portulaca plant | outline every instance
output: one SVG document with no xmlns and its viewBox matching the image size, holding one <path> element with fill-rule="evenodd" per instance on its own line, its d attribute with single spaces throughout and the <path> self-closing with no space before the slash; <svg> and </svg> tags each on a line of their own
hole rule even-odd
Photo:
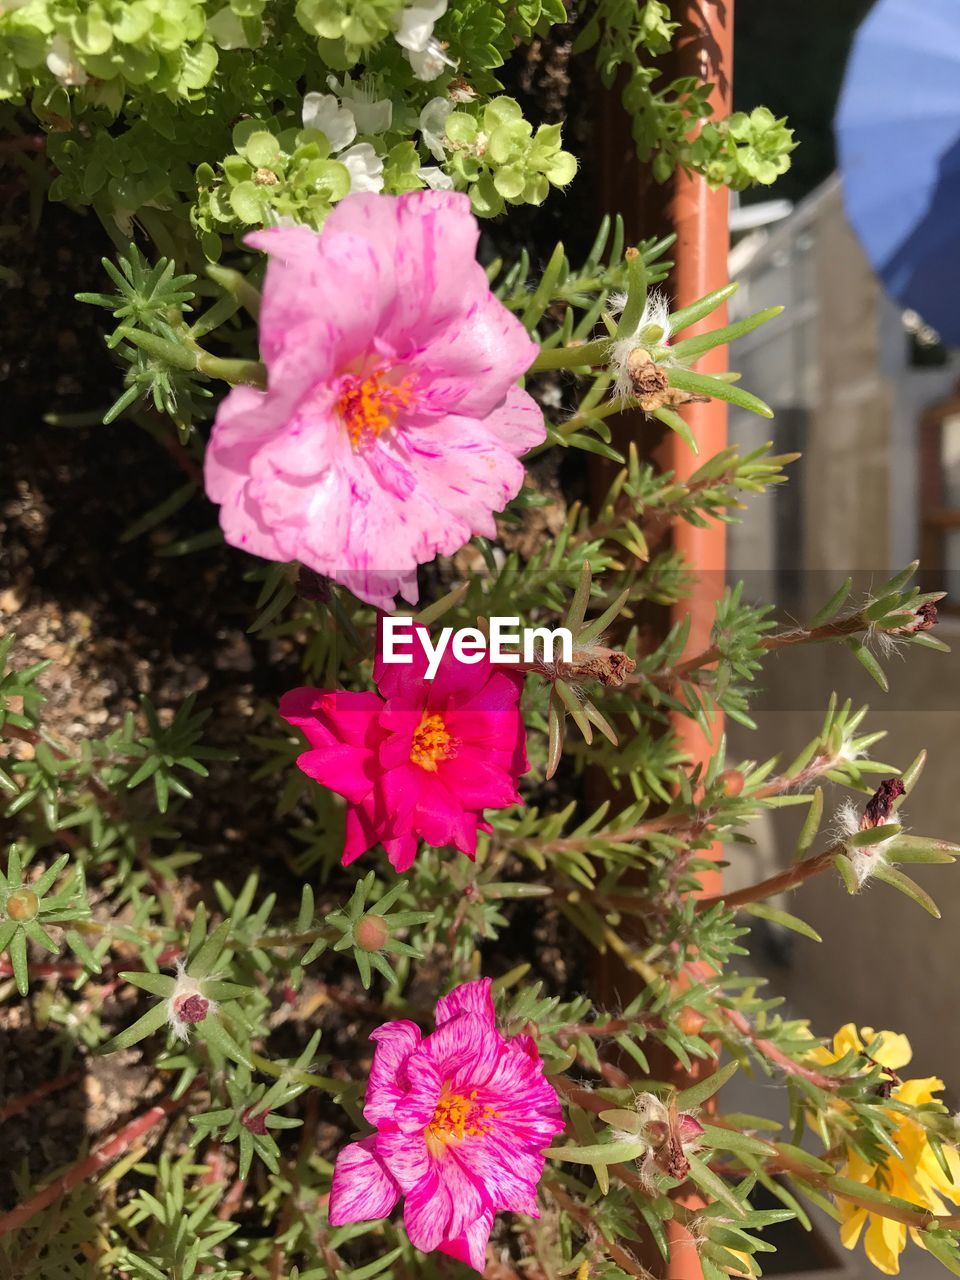
<svg viewBox="0 0 960 1280">
<path fill-rule="evenodd" d="M 683 621 L 655 639 L 639 622 L 648 605 L 681 605 L 693 571 L 670 546 L 671 527 L 730 519 L 746 498 L 784 481 L 792 457 L 728 447 L 681 481 L 619 445 L 610 423 L 636 410 L 699 449 L 683 406 L 711 398 L 769 417 L 770 409 L 733 379 L 699 372 L 702 355 L 774 320 L 779 309 L 709 328 L 735 284 L 677 309 L 666 292 L 668 242 L 627 244 L 619 218 L 605 218 L 582 261 L 524 238 L 513 211 L 548 202 L 574 222 L 578 164 L 559 120 L 502 91 L 525 47 L 552 42 L 624 99 L 640 158 L 664 182 L 678 165 L 735 189 L 772 180 L 788 166 L 793 135 L 766 110 L 713 120 L 705 84 L 658 84 L 649 62 L 670 48 L 677 28 L 665 3 L 461 0 L 22 0 L 0 11 L 0 93 L 10 146 L 39 196 L 93 211 L 118 249 L 103 265 L 114 290 L 80 297 L 114 315 L 115 399 L 99 419 L 142 427 L 177 461 L 186 482 L 120 535 L 151 557 L 145 535 L 158 533 L 185 573 L 216 555 L 269 659 L 251 675 L 253 732 L 218 737 L 203 698 L 143 710 L 86 737 L 62 731 L 46 701 L 60 673 L 6 636 L 0 647 L 0 778 L 10 843 L 0 880 L 0 997 L 11 1028 L 28 1024 L 55 1045 L 65 1073 L 0 1102 L 0 1123 L 28 1117 L 103 1059 L 127 1089 L 112 1130 L 22 1176 L 0 1211 L 0 1272 L 5 1280 L 252 1278 L 259 1280 L 619 1279 L 664 1273 L 676 1249 L 708 1280 L 758 1275 L 778 1224 L 818 1206 L 839 1219 L 842 1242 L 891 1275 L 910 1241 L 960 1275 L 960 1137 L 937 1078 L 906 1079 L 907 1038 L 850 1023 L 835 1034 L 784 1016 L 736 967 L 755 919 L 811 935 L 809 925 L 768 901 L 826 873 L 853 894 L 880 885 L 937 912 L 903 865 L 952 862 L 958 846 L 908 830 L 900 815 L 919 783 L 924 760 L 876 762 L 864 711 L 834 698 L 818 735 L 793 761 L 730 759 L 722 737 L 709 761 L 687 759 L 676 728 L 680 721 L 750 723 L 748 699 L 768 653 L 816 643 L 847 648 L 884 687 L 883 644 L 935 647 L 936 597 L 910 586 L 913 565 L 855 604 L 845 583 L 805 626 L 783 620 L 733 587 L 718 600 L 711 644 L 692 652 Z M 794 863 L 755 885 L 703 895 L 707 853 L 786 800 L 807 807 Z M 722 1087 L 741 1068 L 784 1091 L 793 1127 L 728 1109 Z M 216 880 L 203 813 L 214 798 L 235 808 L 236 866 Z M 251 811 L 272 814 L 269 852 L 242 825 Z M 607 493 L 588 509 L 578 475 L 589 465 Z M 599 958 L 619 966 L 617 1007 L 601 983 Z M 212 609 L 196 571 L 198 617 Z"/>
</svg>

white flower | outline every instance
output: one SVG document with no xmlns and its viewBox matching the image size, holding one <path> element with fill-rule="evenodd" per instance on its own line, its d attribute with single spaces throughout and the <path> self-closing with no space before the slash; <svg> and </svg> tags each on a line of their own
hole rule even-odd
<svg viewBox="0 0 960 1280">
<path fill-rule="evenodd" d="M 383 162 L 369 143 L 360 143 L 336 157 L 349 170 L 351 181 L 351 192 L 380 192 L 383 188 Z"/>
<path fill-rule="evenodd" d="M 445 144 L 446 140 L 445 129 L 446 120 L 454 108 L 449 98 L 437 96 L 426 103 L 419 116 L 419 128 L 424 142 L 436 160 L 442 161 L 446 154 Z"/>
<path fill-rule="evenodd" d="M 418 177 L 426 183 L 428 187 L 438 190 L 454 190 L 454 179 L 437 166 L 426 166 L 418 169 Z"/>
<path fill-rule="evenodd" d="M 667 347 L 671 333 L 669 303 L 665 295 L 656 290 L 648 295 L 643 312 L 635 329 L 629 334 L 616 339 L 611 346 L 611 365 L 616 371 L 614 394 L 622 399 L 634 394 L 628 361 L 637 348 L 648 350 Z M 615 314 L 621 313 L 626 302 L 626 295 L 620 294 L 610 299 L 611 311 Z M 665 364 L 673 363 L 668 359 L 658 358 L 656 363 Z"/>
<path fill-rule="evenodd" d="M 456 63 L 446 55 L 442 46 L 433 36 L 434 25 L 446 12 L 448 0 L 435 0 L 434 4 L 415 4 L 402 11 L 395 38 L 404 50 L 417 78 L 424 81 L 436 79 L 443 71 L 445 66 L 453 67 Z"/>
<path fill-rule="evenodd" d="M 357 122 L 353 108 L 334 96 L 311 92 L 304 97 L 302 116 L 304 127 L 317 129 L 326 136 L 338 161 L 346 167 L 350 175 L 350 192 L 380 192 L 383 187 L 383 162 L 370 143 L 365 143 L 349 146 L 357 134 Z"/>
<path fill-rule="evenodd" d="M 182 961 L 177 961 L 176 969 L 177 973 L 176 984 L 173 992 L 166 1002 L 166 1015 L 168 1024 L 176 1037 L 184 1041 L 188 1040 L 190 1026 L 201 1022 L 218 1008 L 216 1003 L 203 994 L 200 983 L 186 973 Z"/>
<path fill-rule="evenodd" d="M 359 134 L 380 134 L 389 130 L 392 123 L 393 104 L 391 100 L 377 96 L 380 92 L 376 80 L 371 76 L 362 76 L 355 82 L 346 74 L 341 85 L 332 74 L 327 81 L 329 87 L 353 113 Z"/>
<path fill-rule="evenodd" d="M 445 54 L 443 46 L 435 39 L 431 38 L 426 47 L 423 51 L 406 50 L 406 56 L 412 67 L 416 78 L 423 81 L 431 81 L 437 78 L 443 71 L 445 67 L 453 67 L 457 64 Z"/>
<path fill-rule="evenodd" d="M 415 4 L 402 11 L 398 28 L 395 35 L 398 44 L 408 51 L 421 53 L 425 52 L 432 38 L 434 25 L 445 13 L 447 8 L 447 0 L 435 0 L 435 3 L 423 5 Z"/>
<path fill-rule="evenodd" d="M 58 34 L 52 40 L 46 56 L 46 65 L 50 72 L 65 86 L 76 87 L 85 85 L 88 81 L 88 76 L 78 59 L 72 46 L 64 36 Z"/>
<path fill-rule="evenodd" d="M 353 111 L 349 107 L 342 105 L 336 97 L 315 92 L 306 93 L 303 103 L 302 120 L 304 127 L 318 130 L 326 136 L 334 153 L 339 152 L 353 141 L 357 133 L 357 126 Z"/>
</svg>

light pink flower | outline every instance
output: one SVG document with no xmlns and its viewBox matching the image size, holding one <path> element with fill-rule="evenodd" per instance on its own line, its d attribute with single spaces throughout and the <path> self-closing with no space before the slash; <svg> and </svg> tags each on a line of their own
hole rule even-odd
<svg viewBox="0 0 960 1280">
<path fill-rule="evenodd" d="M 260 347 L 270 378 L 267 392 L 237 386 L 219 407 L 206 457 L 205 484 L 228 542 L 270 560 L 297 561 L 343 584 L 363 600 L 388 609 L 398 590 L 411 602 L 417 601 L 416 568 L 438 554 L 451 555 L 474 534 L 495 535 L 494 515 L 519 491 L 525 474 L 519 456 L 546 437 L 542 416 L 533 399 L 515 384 L 538 352 L 520 322 L 495 298 L 474 255 L 479 231 L 464 194 L 427 190 L 395 197 L 359 193 L 339 202 L 319 234 L 305 227 L 269 228 L 248 237 L 248 243 L 270 254 L 260 314 Z"/>
<path fill-rule="evenodd" d="M 435 1032 L 425 1037 L 409 1020 L 386 1023 L 371 1035 L 377 1043 L 367 1090 L 364 1116 L 377 1132 L 342 1149 L 336 1161 L 329 1205 L 330 1223 L 336 1225 L 387 1217 L 400 1197 L 404 1196 L 404 1226 L 413 1245 L 425 1252 L 440 1249 L 483 1273 L 487 1243 L 496 1211 L 505 1210 L 537 1217 L 536 1190 L 544 1166 L 544 1150 L 565 1126 L 556 1092 L 546 1080 L 535 1040 L 525 1034 L 508 1041 L 496 1028 L 489 978 L 461 985 L 437 1003 Z"/>
<path fill-rule="evenodd" d="M 493 666 L 486 657 L 479 664 L 460 663 L 447 648 L 432 681 L 425 680 L 426 659 L 422 645 L 414 642 L 411 665 L 385 664 L 379 651 L 373 672 L 380 694 L 301 688 L 286 693 L 280 701 L 280 715 L 303 731 L 311 748 L 298 757 L 298 765 L 307 775 L 348 799 L 343 865 L 348 865 L 372 846 L 381 842 L 397 872 L 407 870 L 415 859 L 419 837 L 436 848 L 451 844 L 471 858 L 475 856 L 478 830 L 491 831 L 482 810 L 522 803 L 516 783 L 528 767 L 525 726 L 518 707 L 523 677 Z"/>
</svg>

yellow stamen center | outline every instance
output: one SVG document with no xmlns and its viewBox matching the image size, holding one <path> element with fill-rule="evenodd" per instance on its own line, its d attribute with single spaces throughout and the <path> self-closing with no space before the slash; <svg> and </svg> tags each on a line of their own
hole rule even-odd
<svg viewBox="0 0 960 1280">
<path fill-rule="evenodd" d="M 449 733 L 440 714 L 425 712 L 413 735 L 410 760 L 428 772 L 436 772 L 438 763 L 455 755 L 458 742 Z"/>
<path fill-rule="evenodd" d="M 433 1118 L 426 1131 L 427 1140 L 435 1149 L 454 1141 L 461 1141 L 468 1137 L 481 1136 L 492 1131 L 494 1127 L 493 1121 L 501 1114 L 490 1106 L 477 1102 L 477 1091 L 473 1090 L 467 1095 L 444 1091 L 438 1103 Z"/>
<path fill-rule="evenodd" d="M 408 408 L 412 402 L 413 379 L 409 377 L 391 382 L 389 370 L 379 367 L 362 376 L 350 374 L 342 378 L 336 406 L 336 411 L 346 426 L 353 450 L 358 451 L 372 443 L 385 431 L 394 425 L 401 410 Z"/>
</svg>

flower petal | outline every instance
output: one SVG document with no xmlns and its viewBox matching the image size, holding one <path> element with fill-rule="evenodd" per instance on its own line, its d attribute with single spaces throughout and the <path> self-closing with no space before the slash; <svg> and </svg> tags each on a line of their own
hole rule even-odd
<svg viewBox="0 0 960 1280">
<path fill-rule="evenodd" d="M 906 1225 L 872 1213 L 864 1237 L 864 1247 L 868 1258 L 873 1265 L 884 1274 L 893 1275 L 899 1274 L 900 1266 L 899 1259 L 906 1243 Z"/>
<path fill-rule="evenodd" d="M 391 609 L 395 595 L 417 601 L 416 566 L 458 550 L 473 534 L 494 534 L 493 516 L 517 493 L 525 475 L 518 455 L 545 436 L 543 419 L 531 398 L 514 385 L 538 350 L 519 321 L 493 294 L 475 252 L 479 229 L 466 196 L 452 191 L 421 190 L 393 198 L 365 191 L 339 201 L 319 234 L 305 227 L 272 227 L 249 235 L 246 243 L 269 253 L 260 317 L 260 349 L 268 371 L 268 391 L 234 387 L 217 411 L 205 464 L 205 482 L 228 542 L 270 560 L 297 560 L 378 607 Z M 342 408 L 342 379 L 372 366 L 411 381 L 412 398 L 379 434 L 358 446 Z M 382 161 L 367 142 L 340 153 L 357 186 L 380 187 Z M 335 95 L 318 94 L 307 99 L 308 118 L 345 142 L 350 129 Z M 469 822 L 461 831 L 460 846 L 470 848 Z"/>
<path fill-rule="evenodd" d="M 382 1131 L 378 1136 L 378 1152 L 395 1181 L 404 1191 L 408 1191 L 431 1175 L 431 1159 L 422 1133 L 409 1134 L 398 1131 Z"/>
<path fill-rule="evenodd" d="M 434 24 L 446 13 L 448 0 L 434 0 L 433 4 L 417 4 L 409 6 L 401 11 L 399 24 L 395 36 L 397 43 L 407 50 L 422 51 L 426 48 L 433 31 Z"/>
<path fill-rule="evenodd" d="M 375 1151 L 376 1135 L 348 1145 L 340 1152 L 336 1159 L 329 1203 L 329 1221 L 334 1227 L 353 1222 L 373 1220 L 388 1217 L 399 1197 L 399 1189 Z"/>
<path fill-rule="evenodd" d="M 363 1115 L 368 1122 L 375 1125 L 392 1117 L 397 1103 L 404 1093 L 407 1085 L 406 1062 L 421 1043 L 421 1030 L 413 1023 L 402 1019 L 381 1025 L 369 1037 L 377 1043 L 370 1073 Z"/>
<path fill-rule="evenodd" d="M 339 161 L 347 168 L 351 182 L 351 192 L 380 192 L 384 184 L 384 163 L 370 143 L 362 143 L 353 146 L 338 156 Z"/>
<path fill-rule="evenodd" d="M 459 985 L 446 995 L 438 1000 L 436 1007 L 436 1027 L 441 1027 L 453 1018 L 465 1013 L 470 1014 L 491 1028 L 495 1028 L 495 1014 L 492 996 L 492 978 L 487 977 Z"/>
<path fill-rule="evenodd" d="M 389 860 L 395 871 L 402 873 L 410 869 L 415 859 L 420 843 L 414 834 L 406 834 L 393 839 L 384 839 L 382 842 Z"/>
<path fill-rule="evenodd" d="M 411 1243 L 423 1252 L 429 1252 L 438 1248 L 442 1241 L 451 1235 L 452 1206 L 448 1194 L 439 1181 L 435 1172 L 431 1170 L 427 1177 L 407 1192 L 404 1204 L 404 1225 Z"/>
<path fill-rule="evenodd" d="M 352 109 L 345 103 L 341 104 L 334 95 L 311 92 L 306 94 L 303 101 L 302 120 L 304 127 L 318 130 L 324 134 L 334 152 L 339 152 L 353 141 L 357 133 L 356 121 Z"/>
<path fill-rule="evenodd" d="M 441 1242 L 438 1246 L 439 1251 L 449 1255 L 469 1265 L 476 1271 L 483 1274 L 486 1267 L 486 1253 L 489 1236 L 493 1226 L 494 1214 L 492 1210 L 486 1210 L 458 1236 Z"/>
</svg>

